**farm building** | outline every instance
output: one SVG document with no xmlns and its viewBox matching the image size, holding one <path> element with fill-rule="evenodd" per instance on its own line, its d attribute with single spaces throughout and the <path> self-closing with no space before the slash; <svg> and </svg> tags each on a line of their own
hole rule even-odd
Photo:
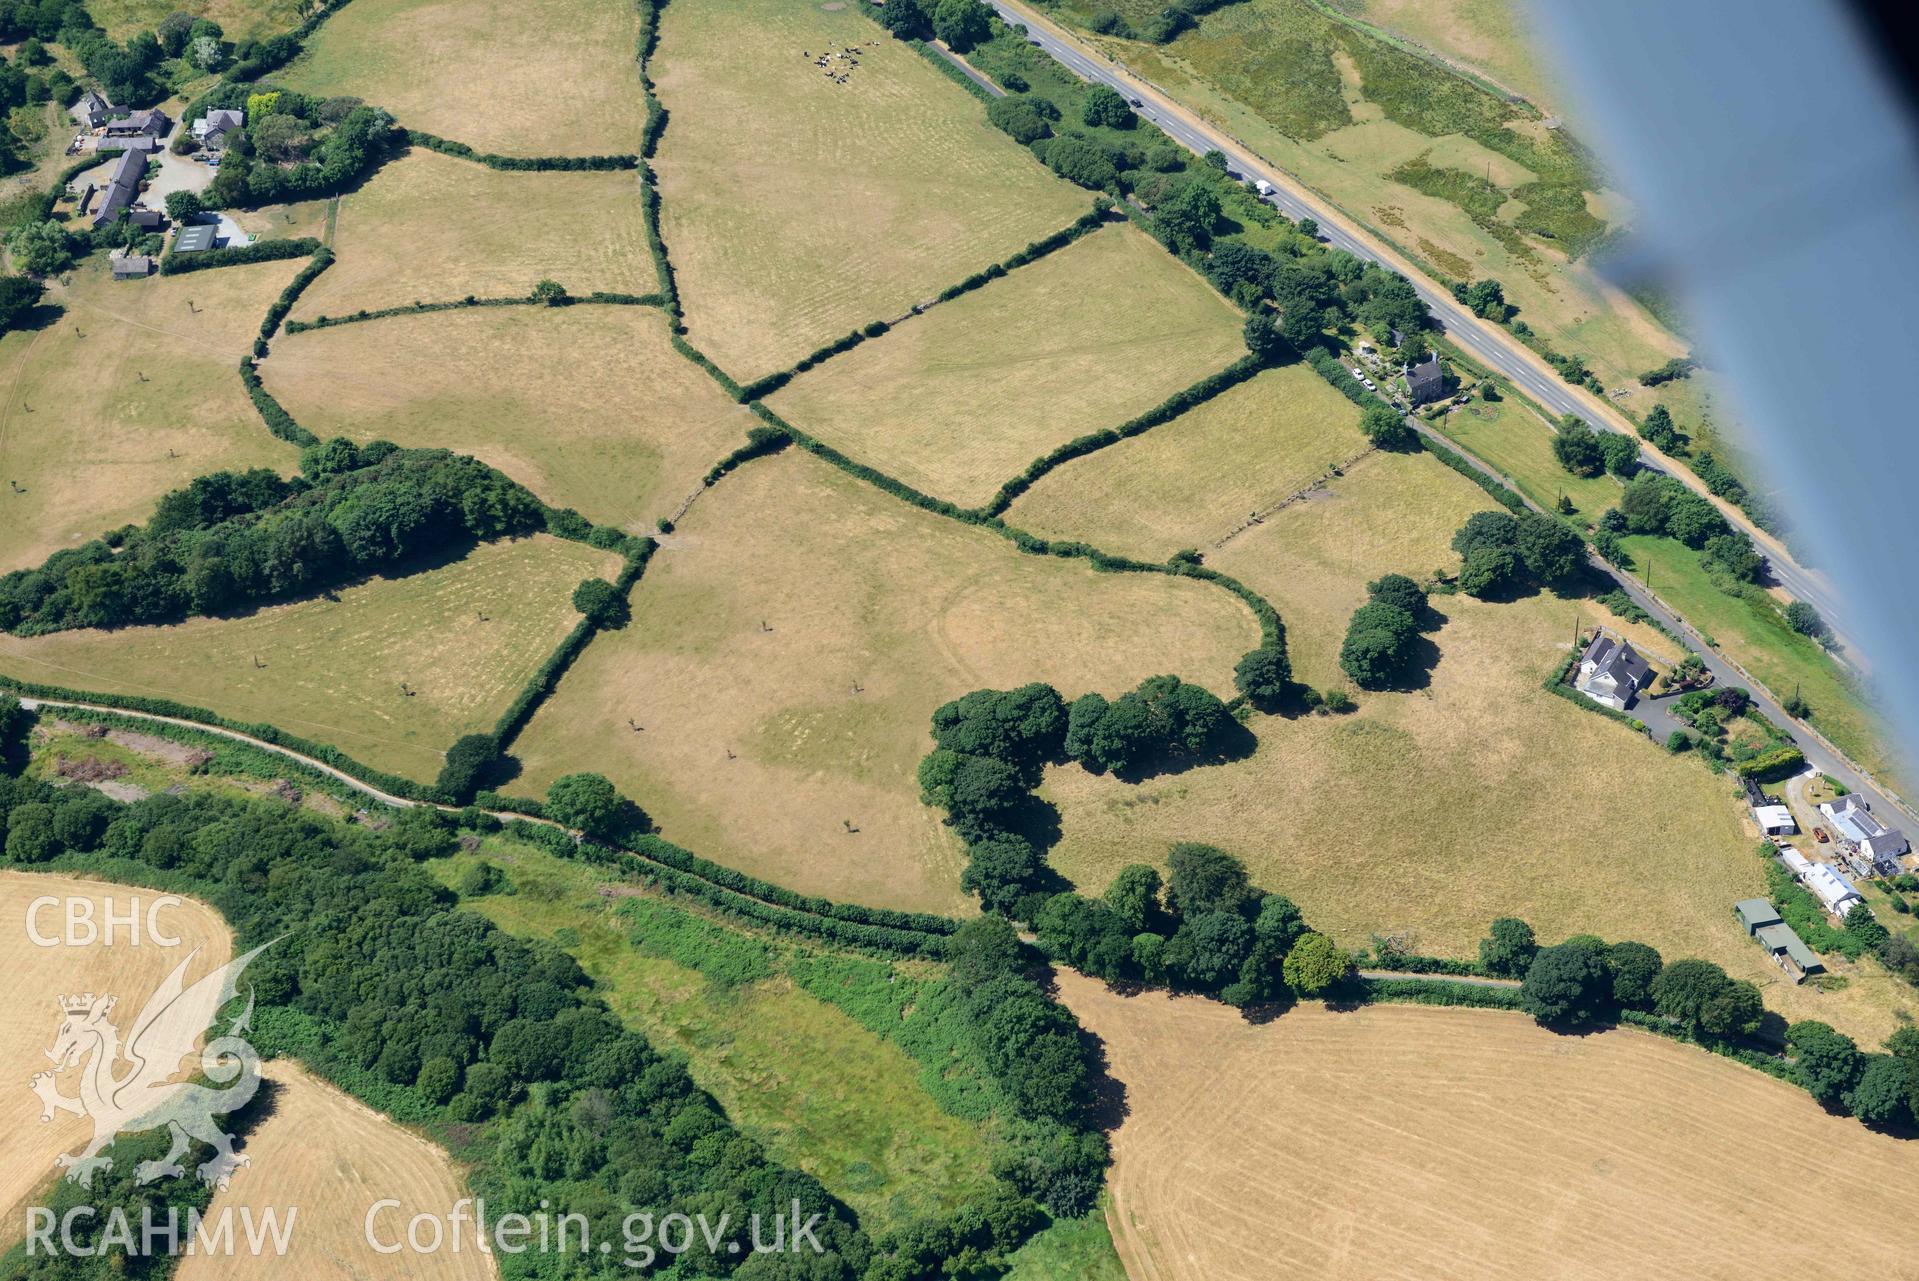
<svg viewBox="0 0 1919 1281">
<path fill-rule="evenodd" d="M 1444 398 L 1447 393 L 1445 375 L 1437 354 L 1432 352 L 1424 361 L 1410 367 L 1405 374 L 1410 398 L 1413 404 L 1420 405 Z"/>
<path fill-rule="evenodd" d="M 1594 701 L 1617 710 L 1626 710 L 1652 678 L 1651 666 L 1624 639 L 1613 637 L 1602 632 L 1596 636 L 1581 658 L 1576 671 L 1574 684 L 1578 691 Z"/>
<path fill-rule="evenodd" d="M 1798 833 L 1796 821 L 1788 807 L 1778 804 L 1760 804 L 1752 807 L 1752 813 L 1762 833 L 1767 836 L 1790 836 Z"/>
<path fill-rule="evenodd" d="M 1771 925 L 1781 923 L 1781 918 L 1771 903 L 1764 899 L 1754 898 L 1740 901 L 1735 904 L 1735 911 L 1749 935 L 1756 935 L 1759 929 Z"/>
<path fill-rule="evenodd" d="M 103 196 L 93 215 L 92 224 L 96 230 L 114 224 L 122 212 L 129 209 L 139 194 L 139 187 L 146 174 L 147 159 L 143 151 L 124 151 L 113 164 Z M 82 198 L 82 211 L 86 208 L 87 200 Z"/>
<path fill-rule="evenodd" d="M 88 90 L 80 96 L 69 110 L 69 114 L 82 129 L 98 128 L 110 119 L 114 110 L 112 104 L 96 91 Z"/>
<path fill-rule="evenodd" d="M 176 235 L 173 244 L 173 252 L 178 253 L 202 252 L 215 248 L 215 235 L 218 227 L 213 224 L 198 224 L 182 227 Z"/>
<path fill-rule="evenodd" d="M 112 275 L 115 280 L 144 278 L 152 274 L 154 261 L 150 256 L 129 254 L 112 257 Z"/>
<path fill-rule="evenodd" d="M 1735 912 L 1750 936 L 1762 946 L 1782 969 L 1797 982 L 1810 975 L 1823 972 L 1823 965 L 1790 927 L 1785 924 L 1771 903 L 1763 899 L 1748 899 L 1735 903 Z"/>
<path fill-rule="evenodd" d="M 1910 843 L 1899 830 L 1887 828 L 1872 814 L 1858 794 L 1850 794 L 1820 804 L 1819 808 L 1829 818 L 1841 837 L 1857 844 L 1862 852 L 1875 862 L 1895 860 L 1910 851 Z"/>
<path fill-rule="evenodd" d="M 1826 864 L 1811 864 L 1810 869 L 1803 879 L 1805 885 L 1835 917 L 1842 919 L 1853 907 L 1864 901 L 1855 887 L 1836 869 Z"/>
<path fill-rule="evenodd" d="M 107 122 L 105 136 L 109 139 L 116 139 L 143 136 L 157 139 L 165 136 L 171 128 L 172 120 L 156 107 L 134 112 Z"/>
</svg>

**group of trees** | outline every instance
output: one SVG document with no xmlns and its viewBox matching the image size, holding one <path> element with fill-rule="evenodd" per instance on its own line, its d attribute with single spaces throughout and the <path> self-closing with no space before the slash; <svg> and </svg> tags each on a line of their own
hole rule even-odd
<svg viewBox="0 0 1919 1281">
<path fill-rule="evenodd" d="M 1795 1023 L 1787 1030 L 1787 1045 L 1798 1081 L 1816 1098 L 1830 1107 L 1841 1107 L 1868 1124 L 1907 1128 L 1919 1120 L 1919 1030 L 1908 1026 L 1897 1031 L 1885 1042 L 1887 1053 L 1862 1052 L 1855 1041 L 1820 1021 L 1809 1020 Z"/>
<path fill-rule="evenodd" d="M 300 477 L 286 482 L 268 469 L 210 474 L 162 497 L 150 521 L 54 554 L 41 567 L 0 577 L 0 628 L 18 634 L 169 621 L 190 615 L 208 615 L 321 590 L 408 559 L 457 549 L 473 542 L 538 531 L 547 524 L 546 508 L 524 488 L 479 461 L 440 450 L 402 450 L 386 441 L 361 446 L 336 438 L 303 452 Z"/>
<path fill-rule="evenodd" d="M 931 723 L 935 748 L 918 766 L 923 801 L 946 810 L 949 822 L 969 848 L 969 860 L 961 884 L 989 909 L 1030 920 L 1052 879 L 1033 837 L 1031 794 L 1047 765 L 1076 759 L 1090 769 L 1131 774 L 1163 761 L 1182 762 L 1219 756 L 1242 730 L 1216 695 L 1171 675 L 1149 678 L 1134 690 L 1111 700 L 1096 694 L 1083 695 L 1069 706 L 1052 686 L 1036 683 L 1009 690 L 980 689 L 937 708 Z"/>
<path fill-rule="evenodd" d="M 1662 403 L 1655 405 L 1639 428 L 1640 435 L 1661 452 L 1674 456 L 1682 456 L 1686 451 L 1688 442 L 1678 429 L 1669 411 Z"/>
<path fill-rule="evenodd" d="M 321 197 L 339 192 L 387 156 L 404 138 L 389 114 L 352 97 L 321 98 L 264 85 L 227 81 L 194 103 L 189 117 L 214 109 L 237 109 L 246 112 L 245 130 L 230 137 L 222 164 L 203 198 L 208 208 L 243 207 Z"/>
<path fill-rule="evenodd" d="M 877 11 L 875 16 L 891 33 L 902 39 L 938 38 L 956 52 L 965 53 L 991 38 L 995 15 L 990 7 L 978 0 L 894 0 Z"/>
<path fill-rule="evenodd" d="M 1528 510 L 1518 512 L 1486 511 L 1473 514 L 1453 537 L 1452 546 L 1463 558 L 1458 580 L 1460 590 L 1480 599 L 1506 598 L 1529 584 L 1546 585 L 1572 578 L 1584 563 L 1584 545 L 1575 531 L 1557 519 Z"/>
<path fill-rule="evenodd" d="M 1740 583 L 1757 583 L 1765 571 L 1765 560 L 1747 533 L 1733 528 L 1711 501 L 1670 476 L 1644 472 L 1628 481 L 1616 511 L 1601 516 L 1600 533 L 1663 534 L 1702 552 L 1702 561 Z M 1602 537 L 1594 538 L 1603 554 L 1613 557 Z"/>
<path fill-rule="evenodd" d="M 1339 657 L 1341 669 L 1362 689 L 1375 690 L 1394 688 L 1408 681 L 1416 666 L 1421 633 L 1432 614 L 1426 592 L 1408 576 L 1389 574 L 1368 585 L 1368 600 L 1354 612 Z"/>
<path fill-rule="evenodd" d="M 580 1212 L 602 1239 L 619 1241 L 620 1221 L 635 1209 L 758 1212 L 769 1222 L 798 1196 L 807 1213 L 819 1212 L 823 1256 L 807 1256 L 808 1276 L 850 1281 L 862 1275 L 875 1251 L 852 1215 L 809 1176 L 772 1164 L 758 1144 L 733 1129 L 719 1105 L 695 1086 L 679 1059 L 661 1055 L 604 1007 L 575 961 L 550 944 L 517 940 L 457 904 L 416 862 L 457 849 L 451 819 L 428 810 L 404 811 L 383 832 L 332 822 L 274 800 L 233 798 L 208 792 L 162 793 L 125 806 L 86 788 L 57 789 L 18 777 L 0 780 L 0 820 L 8 861 L 37 864 L 61 854 L 69 867 L 132 863 L 170 890 L 202 896 L 235 928 L 238 950 L 274 940 L 246 973 L 257 1002 L 255 1043 L 297 1055 L 318 1073 L 412 1121 L 486 1124 L 489 1138 L 472 1149 L 474 1191 L 505 1212 Z M 743 1263 L 722 1245 L 701 1274 L 725 1275 Z"/>
<path fill-rule="evenodd" d="M 1566 471 L 1583 478 L 1595 477 L 1606 471 L 1621 477 L 1629 477 L 1639 470 L 1637 441 L 1623 433 L 1593 430 L 1584 420 L 1570 414 L 1563 417 L 1557 429 L 1553 443 L 1555 456 Z"/>
<path fill-rule="evenodd" d="M 1244 1006 L 1289 995 L 1320 995 L 1349 975 L 1353 961 L 1326 937 L 1309 929 L 1296 905 L 1282 895 L 1264 893 L 1251 885 L 1245 867 L 1231 855 L 1207 844 L 1183 843 L 1171 846 L 1164 885 L 1157 870 L 1144 864 L 1122 868 L 1104 895 L 1095 899 L 1064 891 L 1048 900 L 1034 924 L 1042 947 L 1052 955 L 1097 978 L 1151 982 L 1215 994 L 1230 1004 Z"/>
<path fill-rule="evenodd" d="M 1451 292 L 1457 301 L 1479 316 L 1497 323 L 1504 323 L 1517 314 L 1518 309 L 1505 299 L 1502 283 L 1494 279 L 1489 278 L 1470 283 L 1454 283 Z"/>
<path fill-rule="evenodd" d="M 1178 222 L 1166 219 L 1164 199 L 1155 208 L 1155 230 L 1177 251 L 1211 248 L 1203 258 L 1186 253 L 1217 287 L 1243 307 L 1256 308 L 1269 301 L 1278 312 L 1280 333 L 1299 350 L 1325 343 L 1325 332 L 1358 323 L 1385 340 L 1397 330 L 1411 342 L 1428 331 L 1433 323 L 1426 307 L 1405 277 L 1320 243 L 1302 232 L 1286 242 L 1289 253 L 1276 255 L 1237 241 L 1211 242 L 1214 225 L 1208 223 L 1205 238 L 1186 235 L 1183 206 Z"/>
<path fill-rule="evenodd" d="M 1138 38 L 1158 44 L 1168 43 L 1180 34 L 1194 26 L 1199 17 L 1235 0 L 1173 0 L 1138 29 L 1121 14 L 1111 9 L 1102 9 L 1092 14 L 1088 25 L 1096 32 L 1129 39 Z"/>
</svg>

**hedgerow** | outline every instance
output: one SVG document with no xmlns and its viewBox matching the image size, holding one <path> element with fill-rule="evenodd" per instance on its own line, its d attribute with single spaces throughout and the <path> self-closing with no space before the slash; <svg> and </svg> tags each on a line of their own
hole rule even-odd
<svg viewBox="0 0 1919 1281">
<path fill-rule="evenodd" d="M 402 130 L 407 143 L 503 171 L 616 171 L 637 168 L 640 158 L 634 154 L 546 157 L 516 157 L 478 151 L 466 144 L 442 138 L 420 130 L 407 128 Z"/>
<path fill-rule="evenodd" d="M 227 266 L 311 256 L 323 249 L 321 243 L 315 238 L 294 238 L 282 240 L 262 240 L 249 245 L 225 247 L 184 254 L 172 251 L 161 259 L 159 269 L 161 275 L 171 275 Z"/>
<path fill-rule="evenodd" d="M 526 306 L 570 306 L 588 304 L 660 307 L 664 300 L 659 294 L 639 295 L 607 291 L 595 291 L 585 296 L 568 296 L 558 304 L 526 295 L 484 298 L 472 295 L 460 299 L 430 302 L 421 301 L 378 309 L 364 309 L 342 316 L 320 315 L 311 320 L 293 320 L 286 323 L 287 333 L 292 334 L 405 315 L 434 313 L 472 308 Z"/>
<path fill-rule="evenodd" d="M 308 286 L 336 260 L 330 249 L 322 245 L 314 250 L 312 261 L 297 274 L 270 306 L 262 321 L 254 355 L 262 359 L 267 354 L 263 346 L 275 337 L 288 314 Z"/>
<path fill-rule="evenodd" d="M 270 432 L 278 438 L 303 448 L 320 444 L 319 438 L 296 422 L 289 413 L 265 388 L 258 374 L 254 359 L 244 356 L 239 365 L 240 377 L 249 397 Z"/>
</svg>

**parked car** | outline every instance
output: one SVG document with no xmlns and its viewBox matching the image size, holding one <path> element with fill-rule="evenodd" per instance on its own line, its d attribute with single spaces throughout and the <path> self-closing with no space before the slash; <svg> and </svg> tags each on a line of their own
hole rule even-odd
<svg viewBox="0 0 1919 1281">
<path fill-rule="evenodd" d="M 1362 382 L 1368 390 L 1377 391 L 1377 386 L 1373 381 L 1367 378 L 1362 378 Z"/>
<path fill-rule="evenodd" d="M 1358 380 L 1364 381 L 1365 376 L 1359 367 L 1352 367 L 1350 371 L 1353 377 Z"/>
<path fill-rule="evenodd" d="M 1821 827 L 1814 827 L 1813 833 L 1818 843 L 1829 843 L 1829 838 L 1827 832 Z"/>
</svg>

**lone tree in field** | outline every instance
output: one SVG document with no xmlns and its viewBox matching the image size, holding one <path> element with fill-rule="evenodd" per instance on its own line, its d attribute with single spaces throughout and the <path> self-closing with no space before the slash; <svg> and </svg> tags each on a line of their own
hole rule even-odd
<svg viewBox="0 0 1919 1281">
<path fill-rule="evenodd" d="M 1539 950 L 1530 924 L 1516 918 L 1502 917 L 1492 921 L 1487 937 L 1479 943 L 1480 964 L 1491 974 L 1503 977 L 1520 977 L 1524 975 Z"/>
<path fill-rule="evenodd" d="M 616 629 L 624 625 L 630 618 L 628 602 L 611 583 L 599 578 L 587 578 L 577 586 L 572 596 L 572 605 L 598 628 Z"/>
<path fill-rule="evenodd" d="M 534 301 L 549 306 L 560 306 L 572 301 L 564 285 L 550 279 L 542 279 L 533 288 L 531 296 Z"/>
<path fill-rule="evenodd" d="M 576 773 L 560 777 L 549 787 L 545 804 L 546 816 L 556 821 L 594 836 L 605 838 L 615 834 L 620 828 L 626 803 L 610 781 L 598 773 Z"/>
<path fill-rule="evenodd" d="M 444 763 L 436 784 L 437 788 L 462 803 L 468 801 L 500 759 L 499 743 L 489 734 L 475 733 L 462 736 L 446 752 Z"/>
</svg>

